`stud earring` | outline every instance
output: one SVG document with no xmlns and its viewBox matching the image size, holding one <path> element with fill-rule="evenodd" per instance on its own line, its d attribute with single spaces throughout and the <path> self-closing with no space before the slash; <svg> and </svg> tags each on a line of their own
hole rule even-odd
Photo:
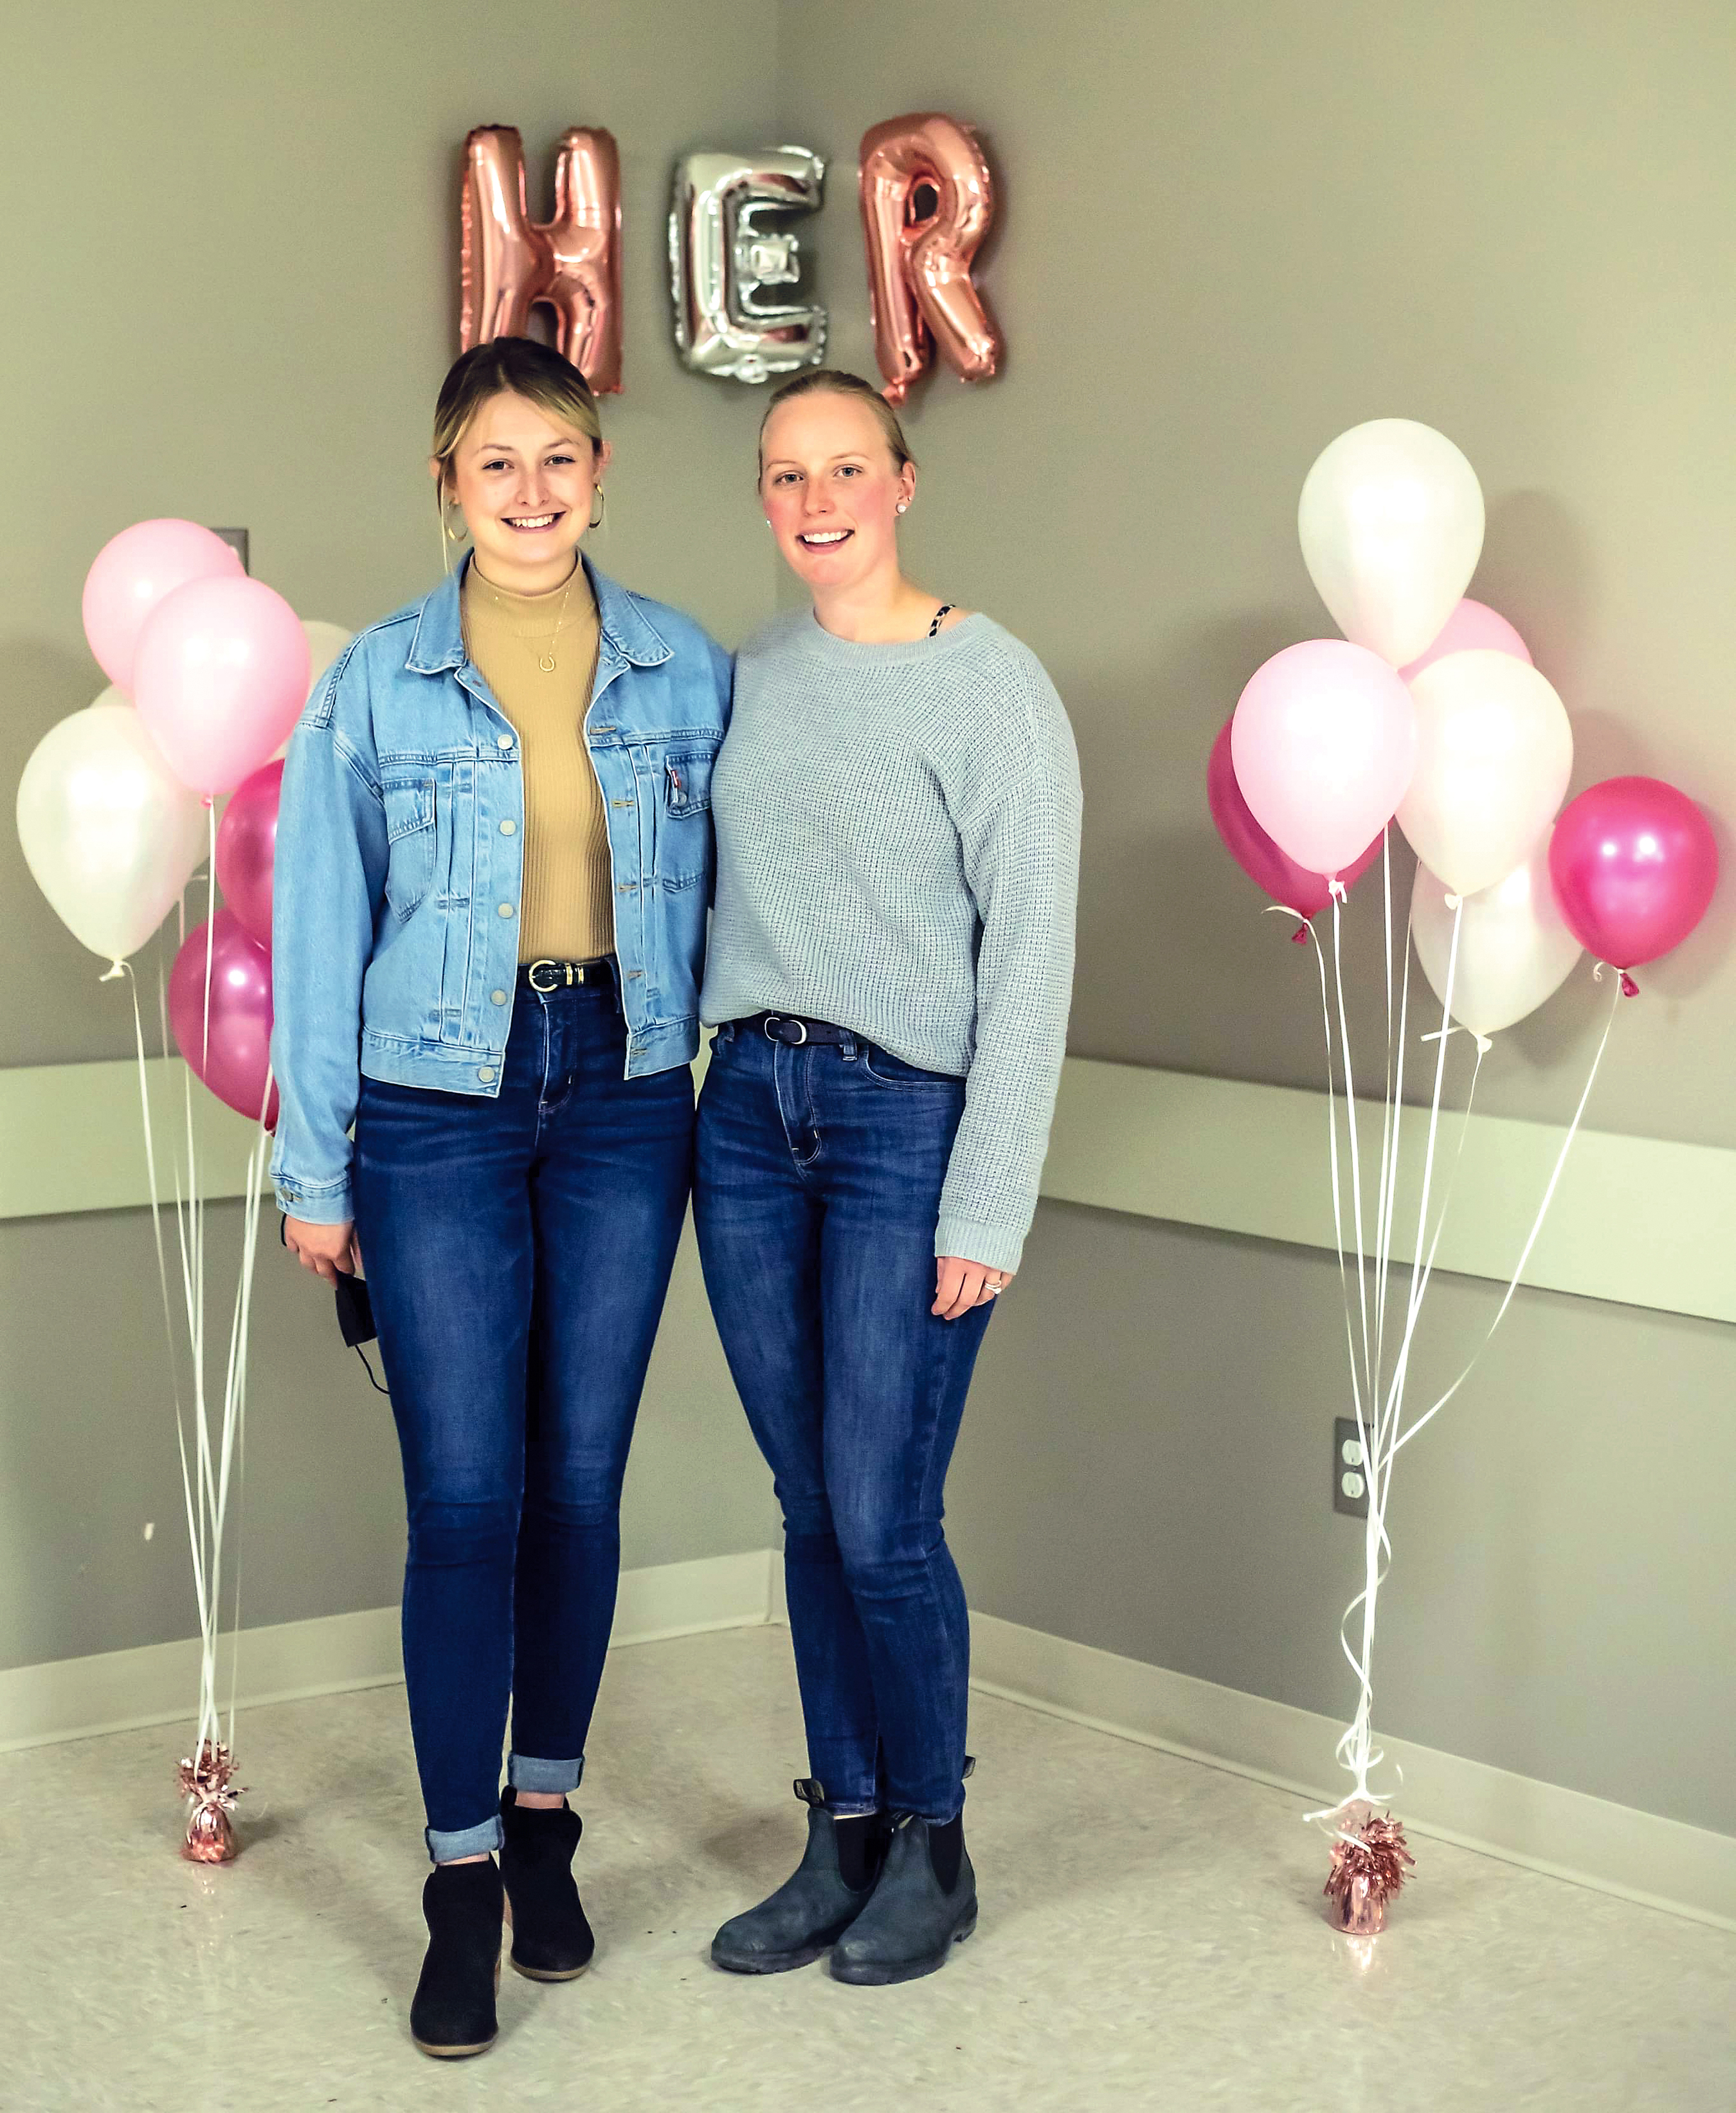
<svg viewBox="0 0 1736 2113">
<path fill-rule="evenodd" d="M 901 501 L 896 504 L 895 511 L 897 514 L 902 516 L 908 509 L 908 502 Z"/>
</svg>

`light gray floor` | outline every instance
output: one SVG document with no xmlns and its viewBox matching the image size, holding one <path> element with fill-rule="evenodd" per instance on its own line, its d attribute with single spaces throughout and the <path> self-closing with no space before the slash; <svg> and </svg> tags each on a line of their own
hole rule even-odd
<svg viewBox="0 0 1736 2113">
<path fill-rule="evenodd" d="M 718 1974 L 704 1956 L 714 1924 L 786 1875 L 804 1831 L 786 1781 L 804 1766 L 786 1631 L 759 1628 L 630 1648 L 612 1657 L 585 1793 L 581 1882 L 600 1942 L 593 1970 L 565 1987 L 502 1977 L 500 2041 L 480 2061 L 440 2065 L 409 2047 L 405 2016 L 421 1948 L 420 1813 L 399 1688 L 258 1710 L 239 1727 L 248 1846 L 234 1866 L 203 1872 L 177 1859 L 174 1733 L 151 1730 L 0 1759 L 0 1849 L 7 1883 L 0 1942 L 0 2102 L 8 2113 L 277 2113 L 277 2109 L 568 2106 L 596 2113 L 668 2108 L 926 2113 L 927 2109 L 1231 2108 L 1237 2113 L 1537 2107 L 1720 2113 L 1736 2106 L 1735 1937 L 1422 1840 L 1417 1872 L 1383 1937 L 1358 1945 L 1331 1933 L 1319 1914 L 1325 1851 L 1287 1795 L 986 1697 L 975 1700 L 970 1836 L 984 1903 L 979 1931 L 939 1976 L 900 1989 L 850 1989 L 815 1968 L 766 1982 Z"/>
</svg>

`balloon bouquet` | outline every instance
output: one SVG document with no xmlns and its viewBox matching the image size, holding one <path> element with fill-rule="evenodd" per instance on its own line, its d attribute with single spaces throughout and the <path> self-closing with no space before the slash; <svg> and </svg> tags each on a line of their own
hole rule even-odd
<svg viewBox="0 0 1736 2113">
<path fill-rule="evenodd" d="M 1257 884 L 1301 922 L 1294 938 L 1316 948 L 1327 1051 L 1331 1185 L 1351 1382 L 1368 1498 L 1363 1588 L 1346 1610 L 1342 1639 L 1360 1688 L 1357 1711 L 1337 1750 L 1353 1788 L 1325 1813 L 1334 1841 L 1327 1893 L 1338 1928 L 1372 1933 L 1410 1864 L 1401 1825 L 1374 1810 L 1371 1667 L 1378 1594 L 1391 1551 L 1385 1514 L 1396 1454 L 1457 1391 L 1510 1306 L 1553 1195 L 1623 997 L 1638 994 L 1629 970 L 1680 944 L 1706 913 L 1717 880 L 1716 847 L 1705 816 L 1686 795 L 1663 781 L 1635 775 L 1594 784 L 1558 813 L 1571 776 L 1574 742 L 1565 710 L 1511 624 L 1465 596 L 1482 550 L 1485 509 L 1472 465 L 1446 436 L 1411 421 L 1386 418 L 1356 427 L 1332 442 L 1307 474 L 1298 511 L 1301 545 L 1311 578 L 1345 637 L 1292 645 L 1257 670 L 1214 745 L 1207 767 L 1207 803 L 1226 848 Z M 1490 1038 L 1534 1011 L 1565 983 L 1584 948 L 1621 973 L 1611 1010 L 1536 1218 L 1488 1333 L 1458 1377 L 1423 1414 L 1405 1420 L 1410 1353 L 1452 1186 L 1429 1216 L 1448 1036 L 1462 1027 L 1476 1043 L 1465 1116 Z M 1387 1046 L 1380 1151 L 1369 1215 L 1365 1213 L 1363 1169 L 1345 997 L 1341 912 L 1349 889 L 1378 857 L 1384 874 Z M 1409 1036 L 1410 947 L 1395 969 L 1390 824 L 1395 820 L 1417 855 L 1407 930 L 1424 975 L 1442 1006 L 1407 1281 L 1396 1271 L 1405 1061 Z M 1330 908 L 1335 1006 L 1313 920 Z M 1333 1011 L 1345 1108 L 1343 1154 L 1334 1082 Z M 1346 1212 L 1340 1159 L 1348 1159 L 1351 1209 Z"/>
<path fill-rule="evenodd" d="M 163 1237 L 143 1023 L 133 979 L 134 1020 L 153 1225 L 170 1352 L 203 1652 L 198 1737 L 180 1776 L 189 1810 L 183 1853 L 198 1861 L 221 1861 L 235 1853 L 230 1741 L 222 1738 L 215 1691 L 221 1564 L 231 1475 L 239 1470 L 252 1271 L 269 1136 L 278 1112 L 270 1073 L 271 874 L 284 747 L 308 693 L 311 673 L 335 658 L 350 635 L 334 625 L 301 622 L 281 596 L 247 575 L 230 545 L 197 523 L 157 518 L 128 527 L 103 548 L 84 582 L 82 614 L 89 647 L 112 683 L 93 704 L 52 726 L 29 759 L 17 792 L 17 829 L 33 877 L 75 938 L 111 965 L 104 980 L 131 974 L 130 959 L 175 911 L 182 934 L 165 991 L 164 1025 L 184 1059 L 185 1162 L 175 1154 L 175 1212 L 193 1390 L 191 1460 Z M 260 1127 L 250 1157 L 244 1249 L 220 1413 L 213 1430 L 205 1383 L 204 1224 L 189 1077 Z M 185 930 L 184 894 L 203 858 L 208 859 L 207 917 L 191 933 Z M 220 824 L 215 801 L 230 795 Z"/>
</svg>

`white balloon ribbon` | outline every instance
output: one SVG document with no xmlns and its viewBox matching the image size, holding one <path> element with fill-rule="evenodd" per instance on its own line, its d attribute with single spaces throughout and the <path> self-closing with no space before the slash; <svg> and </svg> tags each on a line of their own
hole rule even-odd
<svg viewBox="0 0 1736 2113">
<path fill-rule="evenodd" d="M 1385 1759 L 1373 1736 L 1373 1669 L 1380 1590 L 1392 1557 L 1387 1508 L 1397 1454 L 1460 1390 L 1506 1316 L 1548 1212 L 1600 1067 L 1613 1023 L 1613 1007 L 1520 1259 L 1485 1336 L 1456 1378 L 1423 1414 L 1407 1425 L 1403 1421 L 1417 1329 L 1457 1184 L 1488 1036 L 1470 1030 L 1476 1052 L 1451 1156 L 1438 1183 L 1448 1043 L 1459 1029 L 1452 1020 L 1464 903 L 1453 897 L 1443 972 L 1438 979 L 1441 1026 L 1421 1038 L 1437 1044 L 1410 1262 L 1401 1308 L 1391 1312 L 1409 1022 L 1410 923 L 1407 918 L 1402 965 L 1395 961 L 1390 831 L 1383 862 L 1387 1060 L 1372 1256 L 1366 1250 L 1355 1080 L 1342 970 L 1342 891 L 1333 886 L 1332 972 L 1311 920 L 1301 920 L 1315 951 L 1326 1058 L 1329 1181 L 1353 1411 L 1360 1445 L 1368 1499 L 1361 1585 L 1341 1620 L 1341 1645 L 1357 1683 L 1356 1709 L 1338 1743 L 1337 1759 L 1353 1782 L 1340 1802 L 1306 1817 L 1334 1823 L 1352 1803 L 1380 1801 L 1369 1778 Z M 1342 1075 L 1346 1142 L 1340 1145 L 1337 1087 Z M 1278 904 L 1268 914 L 1300 915 Z M 1342 1193 L 1347 1165 L 1351 1194 Z"/>
</svg>

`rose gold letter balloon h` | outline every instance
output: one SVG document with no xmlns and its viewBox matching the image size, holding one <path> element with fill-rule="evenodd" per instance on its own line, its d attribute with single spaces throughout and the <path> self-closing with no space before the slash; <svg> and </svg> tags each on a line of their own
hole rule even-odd
<svg viewBox="0 0 1736 2113">
<path fill-rule="evenodd" d="M 972 129 L 945 115 L 929 113 L 899 117 L 871 128 L 861 143 L 859 180 L 877 359 L 888 385 L 883 393 L 893 403 L 903 401 L 911 382 L 928 367 L 935 347 L 964 381 L 993 379 L 1002 353 L 1002 340 L 972 280 L 971 263 L 994 217 L 993 186 L 987 162 Z"/>
<path fill-rule="evenodd" d="M 619 253 L 619 167 L 616 140 L 606 130 L 573 128 L 563 134 L 556 156 L 554 216 L 544 224 L 529 219 L 522 140 L 515 127 L 485 126 L 472 130 L 466 141 L 461 206 L 462 349 L 502 336 L 526 335 L 531 307 L 542 301 L 555 310 L 557 349 L 582 372 L 596 394 L 617 392 L 621 387 L 622 346 Z"/>
</svg>

